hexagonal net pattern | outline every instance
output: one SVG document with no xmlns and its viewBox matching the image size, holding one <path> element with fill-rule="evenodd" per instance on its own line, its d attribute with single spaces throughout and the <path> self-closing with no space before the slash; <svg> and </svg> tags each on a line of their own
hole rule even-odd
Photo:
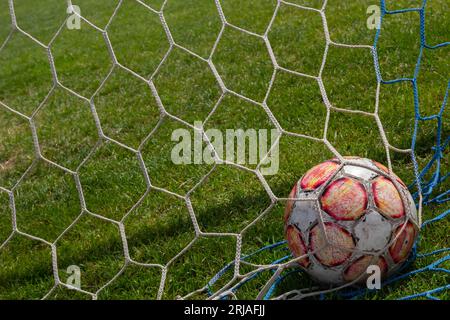
<svg viewBox="0 0 450 320">
<path fill-rule="evenodd" d="M 120 0 L 112 11 L 105 25 L 101 26 L 74 9 L 72 1 L 67 1 L 67 18 L 47 43 L 22 28 L 16 12 L 17 0 L 8 0 L 11 31 L 0 47 L 0 57 L 18 33 L 46 53 L 53 83 L 50 90 L 34 111 L 27 112 L 6 101 L 0 101 L 0 107 L 30 125 L 32 139 L 33 159 L 22 175 L 9 186 L 0 185 L 0 191 L 7 195 L 11 212 L 12 231 L 0 245 L 1 252 L 19 235 L 50 248 L 54 283 L 43 298 L 50 298 L 59 287 L 71 289 L 90 296 L 95 299 L 114 284 L 132 266 L 160 270 L 160 279 L 156 297 L 161 300 L 168 285 L 168 273 L 179 258 L 187 254 L 199 239 L 230 237 L 235 240 L 234 260 L 229 263 L 206 284 L 180 298 L 190 298 L 198 294 L 206 294 L 209 299 L 239 298 L 239 289 L 264 272 L 272 272 L 255 298 L 274 298 L 274 291 L 284 278 L 283 272 L 292 267 L 293 260 L 300 261 L 304 256 L 294 259 L 289 255 L 270 264 L 253 264 L 247 259 L 264 251 L 286 247 L 284 241 L 267 246 L 249 255 L 242 254 L 243 236 L 287 198 L 277 196 L 261 171 L 261 165 L 251 168 L 221 158 L 202 126 L 195 125 L 172 111 L 161 95 L 156 80 L 174 51 L 207 67 L 218 85 L 217 104 L 206 114 L 208 120 L 218 112 L 219 105 L 229 96 L 262 109 L 278 133 L 277 138 L 267 156 L 272 152 L 283 137 L 290 137 L 321 144 L 343 165 L 352 163 L 352 159 L 344 157 L 330 141 L 329 132 L 331 114 L 347 114 L 361 116 L 375 121 L 385 154 L 388 168 L 384 174 L 396 182 L 391 153 L 410 155 L 414 180 L 411 185 L 419 213 L 418 227 L 424 227 L 444 219 L 450 212 L 444 209 L 450 195 L 450 190 L 443 185 L 449 181 L 450 173 L 445 171 L 443 163 L 448 160 L 450 137 L 445 128 L 445 113 L 450 85 L 449 81 L 439 109 L 432 114 L 422 115 L 417 81 L 425 52 L 444 50 L 450 42 L 429 45 L 426 36 L 426 0 L 417 8 L 388 10 L 384 0 L 380 0 L 381 20 L 373 45 L 363 45 L 340 43 L 332 40 L 328 23 L 329 1 L 325 0 L 315 7 L 282 0 L 274 1 L 273 11 L 263 32 L 248 29 L 230 22 L 222 0 L 212 0 L 220 26 L 218 34 L 213 36 L 213 46 L 206 56 L 180 42 L 174 35 L 166 14 L 172 0 L 163 0 L 158 8 L 143 0 L 133 1 L 139 10 L 149 15 L 162 31 L 166 47 L 158 48 L 161 52 L 154 69 L 150 73 L 136 57 L 135 63 L 122 63 L 122 56 L 117 53 L 117 46 L 127 45 L 126 40 L 113 41 L 111 29 L 119 20 L 121 11 L 128 1 Z M 270 204 L 238 232 L 211 232 L 203 230 L 191 198 L 192 194 L 209 179 L 218 166 L 229 166 L 253 175 L 270 199 Z M 75 287 L 60 280 L 59 243 L 86 217 L 91 217 L 118 228 L 124 264 L 98 288 L 92 291 Z M 127 218 L 135 212 L 151 191 L 157 191 L 183 203 L 195 236 L 166 263 L 144 263 L 136 261 L 130 253 L 126 224 Z M 143 155 L 143 150 L 167 119 L 200 135 L 211 152 L 214 161 L 211 169 L 201 173 L 200 179 L 184 193 L 167 189 L 155 183 Z M 22 218 L 18 218 L 18 198 L 24 192 L 34 192 L 21 189 L 27 181 L 29 173 L 43 164 L 48 168 L 56 169 L 72 179 L 78 199 L 72 203 L 79 205 L 72 219 L 50 239 L 34 233 L 33 227 L 22 229 Z M 376 75 L 376 97 L 373 111 L 339 108 L 330 100 L 324 75 L 331 48 L 346 50 L 357 49 L 366 50 L 372 57 L 374 67 L 366 70 Z M 89 71 L 100 79 L 96 85 L 93 78 L 86 90 L 65 82 L 54 57 L 55 46 L 63 34 L 68 21 L 74 14 L 102 40 L 107 50 L 110 67 L 104 76 L 96 69 Z M 290 131 L 283 127 L 282 118 L 274 113 L 268 101 L 280 73 L 313 82 L 318 87 L 326 115 L 321 137 Z M 313 74 L 279 63 L 278 54 L 271 42 L 276 41 L 271 32 L 283 9 L 290 11 L 298 10 L 313 15 L 320 21 L 323 51 L 313 53 L 320 56 L 317 72 Z M 90 125 L 96 133 L 92 140 L 83 141 L 83 154 L 78 162 L 66 164 L 64 158 L 47 156 L 40 138 L 40 117 L 51 99 L 57 99 L 58 94 L 86 106 L 85 111 L 90 121 L 81 118 L 72 123 L 62 123 L 48 129 L 59 134 L 62 125 L 72 126 L 71 130 Z M 400 16 L 416 11 L 420 16 L 420 32 L 416 35 L 420 42 L 420 53 L 413 76 L 385 80 L 380 69 L 378 42 L 385 20 L 388 16 Z M 249 65 L 253 73 L 255 68 L 269 68 L 271 75 L 265 85 L 263 94 L 258 95 L 235 89 L 235 80 L 229 81 L 215 61 L 220 45 L 227 32 L 235 33 L 259 43 L 269 62 L 265 65 Z M 154 99 L 157 122 L 148 124 L 148 119 L 138 118 L 132 123 L 121 123 L 113 130 L 104 129 L 106 121 L 101 115 L 98 98 L 100 92 L 104 91 L 117 72 L 125 78 L 133 78 L 149 90 L 149 99 Z M 136 199 L 130 199 L 124 190 L 119 190 L 115 207 L 120 209 L 123 202 L 130 202 L 124 215 L 92 208 L 89 204 L 96 197 L 95 190 L 85 186 L 83 175 L 86 168 L 112 172 L 107 182 L 121 186 L 120 178 L 115 177 L 121 168 L 97 167 L 92 163 L 109 155 L 102 149 L 105 144 L 113 146 L 118 154 L 124 154 L 124 165 L 132 167 L 145 192 Z M 399 84 L 406 83 L 413 87 L 414 123 L 410 148 L 400 148 L 391 144 L 380 116 L 379 105 L 382 88 Z M 364 294 L 360 291 L 349 293 L 346 285 L 324 290 L 313 286 L 294 290 L 278 295 L 276 299 L 321 296 L 330 292 L 342 293 L 346 297 Z M 416 139 L 419 129 L 431 122 L 438 124 L 432 131 L 434 142 L 426 162 L 419 165 L 417 153 L 421 142 Z M 425 272 L 449 272 L 442 264 L 450 259 L 447 255 L 421 268 L 388 280 L 391 284 L 411 274 Z M 123 127 L 136 127 L 149 125 L 154 129 L 135 133 L 138 140 L 117 138 Z M 443 210 L 428 220 L 422 222 L 422 209 L 428 205 L 442 205 Z M 405 297 L 410 298 L 420 297 L 435 298 L 433 294 L 449 289 L 448 285 Z M 431 252 L 415 254 L 414 258 L 428 257 L 447 252 L 450 248 L 439 248 Z M 214 290 L 210 288 L 227 273 L 231 274 L 230 280 Z M 259 86 L 251 78 L 248 86 Z M 78 70 L 82 72 L 88 66 L 80 65 Z M 141 88 L 134 95 L 141 98 Z M 244 272 L 245 267 L 251 267 L 252 271 Z M 56 109 L 49 114 L 61 112 Z M 81 142 L 73 140 L 70 145 Z M 93 241 L 102 241 L 100 236 Z M 26 222 L 34 217 L 27 216 Z M 0 170 L 6 163 L 0 163 Z M 120 90 L 120 86 L 111 90 Z M 96 183 L 95 176 L 91 182 Z"/>
</svg>

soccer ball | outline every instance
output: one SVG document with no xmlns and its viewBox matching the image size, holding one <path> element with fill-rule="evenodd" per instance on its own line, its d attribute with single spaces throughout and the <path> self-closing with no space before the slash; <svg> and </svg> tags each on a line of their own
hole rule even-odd
<svg viewBox="0 0 450 320">
<path fill-rule="evenodd" d="M 413 199 L 406 186 L 395 174 L 390 175 L 388 170 L 384 165 L 369 159 L 354 157 L 346 157 L 343 163 L 336 159 L 326 161 L 310 169 L 296 184 L 292 190 L 285 208 L 285 234 L 290 251 L 296 259 L 296 263 L 315 279 L 324 284 L 341 285 L 348 283 L 361 284 L 365 282 L 369 274 L 367 267 L 373 265 L 378 266 L 383 278 L 394 273 L 408 257 L 419 231 L 417 211 Z"/>
</svg>

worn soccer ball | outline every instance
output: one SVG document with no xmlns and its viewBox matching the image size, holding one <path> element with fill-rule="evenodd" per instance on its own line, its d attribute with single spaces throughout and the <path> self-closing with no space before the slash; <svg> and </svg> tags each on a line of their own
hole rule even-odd
<svg viewBox="0 0 450 320">
<path fill-rule="evenodd" d="M 285 234 L 290 251 L 296 259 L 296 263 L 317 281 L 327 285 L 360 284 L 364 283 L 368 276 L 367 268 L 372 265 L 378 266 L 383 278 L 393 274 L 409 256 L 419 231 L 417 211 L 412 196 L 403 182 L 394 174 L 390 175 L 388 170 L 384 165 L 369 159 L 353 157 L 346 157 L 343 163 L 336 159 L 326 161 L 310 169 L 296 184 L 292 190 L 285 208 Z"/>
</svg>

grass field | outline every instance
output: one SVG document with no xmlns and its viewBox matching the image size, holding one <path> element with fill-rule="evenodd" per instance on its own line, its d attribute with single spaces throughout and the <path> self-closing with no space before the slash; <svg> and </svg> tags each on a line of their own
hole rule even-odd
<svg viewBox="0 0 450 320">
<path fill-rule="evenodd" d="M 87 209 L 97 215 L 124 223 L 131 259 L 141 263 L 166 264 L 194 239 L 195 233 L 185 202 L 174 195 L 148 188 L 144 174 L 136 155 L 121 144 L 141 151 L 142 161 L 153 185 L 184 196 L 214 167 L 206 164 L 174 165 L 170 157 L 174 143 L 170 135 L 176 128 L 192 128 L 169 117 L 161 118 L 158 105 L 147 83 L 132 73 L 114 65 L 101 32 L 83 21 L 79 30 L 64 29 L 53 39 L 66 17 L 66 0 L 14 0 L 15 12 L 20 28 L 51 48 L 59 81 L 66 87 L 91 101 L 92 105 L 60 86 L 55 87 L 46 50 L 19 31 L 14 31 L 0 53 L 0 223 L 0 299 L 41 299 L 54 285 L 50 245 L 16 233 L 5 245 L 1 245 L 10 236 L 13 222 L 8 191 L 14 196 L 18 230 L 52 243 L 56 242 L 59 276 L 66 283 L 68 265 L 78 265 L 82 271 L 81 288 L 94 294 L 122 269 L 125 260 L 123 245 L 118 225 L 82 211 L 77 184 L 81 185 Z M 204 128 L 233 129 L 273 129 L 273 125 L 263 108 L 232 94 L 225 94 L 212 115 L 208 116 L 223 94 L 207 62 L 175 46 L 162 65 L 158 67 L 170 46 L 158 16 L 136 1 L 125 0 L 108 27 L 108 35 L 119 63 L 145 78 L 152 78 L 165 110 L 190 124 L 208 119 Z M 270 198 L 255 174 L 227 165 L 218 165 L 209 177 L 189 195 L 201 231 L 238 233 L 270 205 Z M 274 68 L 262 39 L 227 25 L 211 59 L 228 89 L 258 102 L 265 99 Z M 279 66 L 317 77 L 322 62 L 325 40 L 319 13 L 282 4 L 268 36 Z M 377 83 L 370 49 L 331 46 L 322 78 L 330 101 L 336 108 L 374 112 Z M 266 103 L 285 131 L 323 138 L 327 111 L 315 80 L 279 69 Z M 235 257 L 236 238 L 232 236 L 198 238 L 188 252 L 174 260 L 169 266 L 163 298 L 169 299 L 202 288 L 212 276 Z M 208 58 L 223 25 L 213 0 L 169 0 L 164 9 L 164 16 L 175 42 L 204 58 Z M 417 12 L 385 16 L 377 51 L 384 80 L 413 76 L 420 48 L 420 18 Z M 387 163 L 386 154 L 374 116 L 331 110 L 327 138 L 341 155 L 356 155 Z M 293 184 L 310 167 L 333 156 L 325 144 L 293 135 L 283 135 L 280 141 L 280 168 L 278 174 L 265 178 L 276 197 L 287 197 Z M 389 142 L 397 148 L 410 149 L 414 116 L 413 86 L 408 82 L 380 86 L 379 114 Z M 338 43 L 372 45 L 376 32 L 367 28 L 367 7 L 378 2 L 374 0 L 345 1 L 329 0 L 326 12 L 331 39 Z M 450 45 L 424 52 L 418 84 L 422 116 L 438 114 L 450 79 Z M 98 299 L 155 299 L 160 284 L 161 269 L 134 264 L 98 294 Z M 271 21 L 276 5 L 272 0 L 220 0 L 228 23 L 262 35 Z M 282 214 L 284 202 L 279 200 L 271 211 L 243 234 L 242 253 L 246 254 L 283 238 Z M 448 284 L 449 274 L 435 272 L 418 274 L 367 298 L 390 299 Z M 427 44 L 434 45 L 450 40 L 450 6 L 447 0 L 430 0 L 427 5 Z M 100 29 L 105 28 L 119 1 L 76 0 L 82 15 Z M 419 250 L 423 253 L 450 246 L 448 218 L 423 229 Z M 421 122 L 418 132 L 416 156 L 421 167 L 430 160 L 437 133 L 437 120 Z M 391 151 L 394 171 L 407 183 L 413 183 L 413 166 L 409 155 Z M 12 30 L 7 0 L 0 0 L 0 46 Z M 267 273 L 240 289 L 238 298 L 254 298 L 271 273 Z M 50 299 L 91 299 L 90 295 L 60 287 L 49 294 Z M 31 126 L 35 127 L 42 155 L 57 164 L 77 173 L 76 178 L 57 166 L 36 157 Z M 450 202 L 424 207 L 424 219 L 430 218 L 450 208 Z M 388 9 L 419 7 L 422 1 L 386 1 Z M 279 290 L 309 285 L 308 278 L 297 276 Z M 257 263 L 269 263 L 286 252 L 275 251 L 261 256 Z M 447 105 L 444 115 L 443 138 L 450 136 L 450 111 Z M 297 4 L 320 8 L 321 0 L 290 0 Z M 447 146 L 441 172 L 450 172 L 450 154 Z M 164 0 L 142 0 L 153 9 L 160 10 Z M 421 268 L 435 257 L 414 262 L 410 268 Z M 448 179 L 436 189 L 436 194 L 450 189 Z M 104 134 L 120 144 L 99 138 L 99 126 Z M 93 105 L 100 121 L 97 125 L 92 112 Z M 445 291 L 439 297 L 449 299 L 449 293 Z M 158 124 L 158 128 L 150 138 L 146 138 Z"/>
</svg>

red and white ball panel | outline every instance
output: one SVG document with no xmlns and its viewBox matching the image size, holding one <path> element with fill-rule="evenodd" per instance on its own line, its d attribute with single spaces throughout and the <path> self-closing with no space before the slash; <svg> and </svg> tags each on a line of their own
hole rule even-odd
<svg viewBox="0 0 450 320">
<path fill-rule="evenodd" d="M 380 170 L 386 173 L 387 174 L 389 174 L 389 169 L 384 165 L 376 161 L 373 161 L 372 159 L 373 164 Z"/>
<path fill-rule="evenodd" d="M 364 213 L 367 207 L 368 201 L 367 193 L 362 183 L 354 179 L 347 177 L 343 177 L 331 182 L 325 190 L 321 198 L 322 209 L 336 220 L 355 220 L 361 217 Z"/>
<path fill-rule="evenodd" d="M 301 257 L 307 254 L 309 252 L 308 251 L 300 233 L 294 226 L 291 225 L 287 227 L 286 232 L 286 236 L 288 244 L 289 247 L 295 258 L 300 257 Z M 302 258 L 297 262 L 302 266 L 306 268 L 309 264 L 309 259 L 307 256 Z"/>
<path fill-rule="evenodd" d="M 326 222 L 323 227 L 319 224 L 312 228 L 310 232 L 309 242 L 310 249 L 319 262 L 324 265 L 330 267 L 341 265 L 343 263 L 352 255 L 352 250 L 356 247 L 352 235 L 347 230 L 335 223 L 330 222 Z"/>
<path fill-rule="evenodd" d="M 333 161 L 326 161 L 314 167 L 307 172 L 301 180 L 300 183 L 301 189 L 307 191 L 311 191 L 315 190 L 326 182 L 335 174 L 339 167 L 339 164 Z"/>
<path fill-rule="evenodd" d="M 374 165 L 380 170 L 384 172 L 389 175 L 389 169 L 387 167 L 380 163 L 376 161 L 373 161 Z M 403 187 L 407 188 L 406 184 L 394 173 L 393 172 L 393 176 Z"/>
<path fill-rule="evenodd" d="M 292 211 L 293 205 L 294 207 L 295 200 L 292 200 L 297 198 L 297 183 L 296 183 L 291 191 L 288 198 L 291 200 L 288 200 L 287 201 L 284 213 L 284 219 L 285 223 L 287 222 Z"/>
<path fill-rule="evenodd" d="M 415 222 L 416 225 L 418 225 L 419 221 L 419 219 L 416 208 L 415 202 L 412 195 L 411 194 L 405 186 L 405 189 L 407 191 L 402 193 L 405 194 L 406 194 L 407 208 L 411 208 L 410 210 L 406 210 L 406 214 L 408 218 L 409 217 L 410 220 Z"/>
<path fill-rule="evenodd" d="M 401 196 L 397 189 L 392 181 L 384 177 L 379 176 L 372 183 L 372 190 L 374 201 L 376 206 L 383 215 L 389 218 L 396 219 L 405 216 L 405 210 Z"/>
<path fill-rule="evenodd" d="M 344 272 L 343 276 L 345 281 L 351 282 L 357 279 L 361 282 L 365 281 L 369 275 L 366 272 L 368 267 L 371 265 L 377 265 L 380 269 L 382 277 L 386 275 L 388 268 L 387 262 L 383 257 L 379 257 L 367 255 L 365 255 L 351 262 Z"/>
<path fill-rule="evenodd" d="M 397 227 L 393 236 L 395 240 L 391 247 L 389 248 L 389 252 L 391 257 L 395 263 L 399 263 L 405 261 L 409 255 L 414 244 L 415 239 L 417 234 L 415 226 L 410 221 Z"/>
</svg>

